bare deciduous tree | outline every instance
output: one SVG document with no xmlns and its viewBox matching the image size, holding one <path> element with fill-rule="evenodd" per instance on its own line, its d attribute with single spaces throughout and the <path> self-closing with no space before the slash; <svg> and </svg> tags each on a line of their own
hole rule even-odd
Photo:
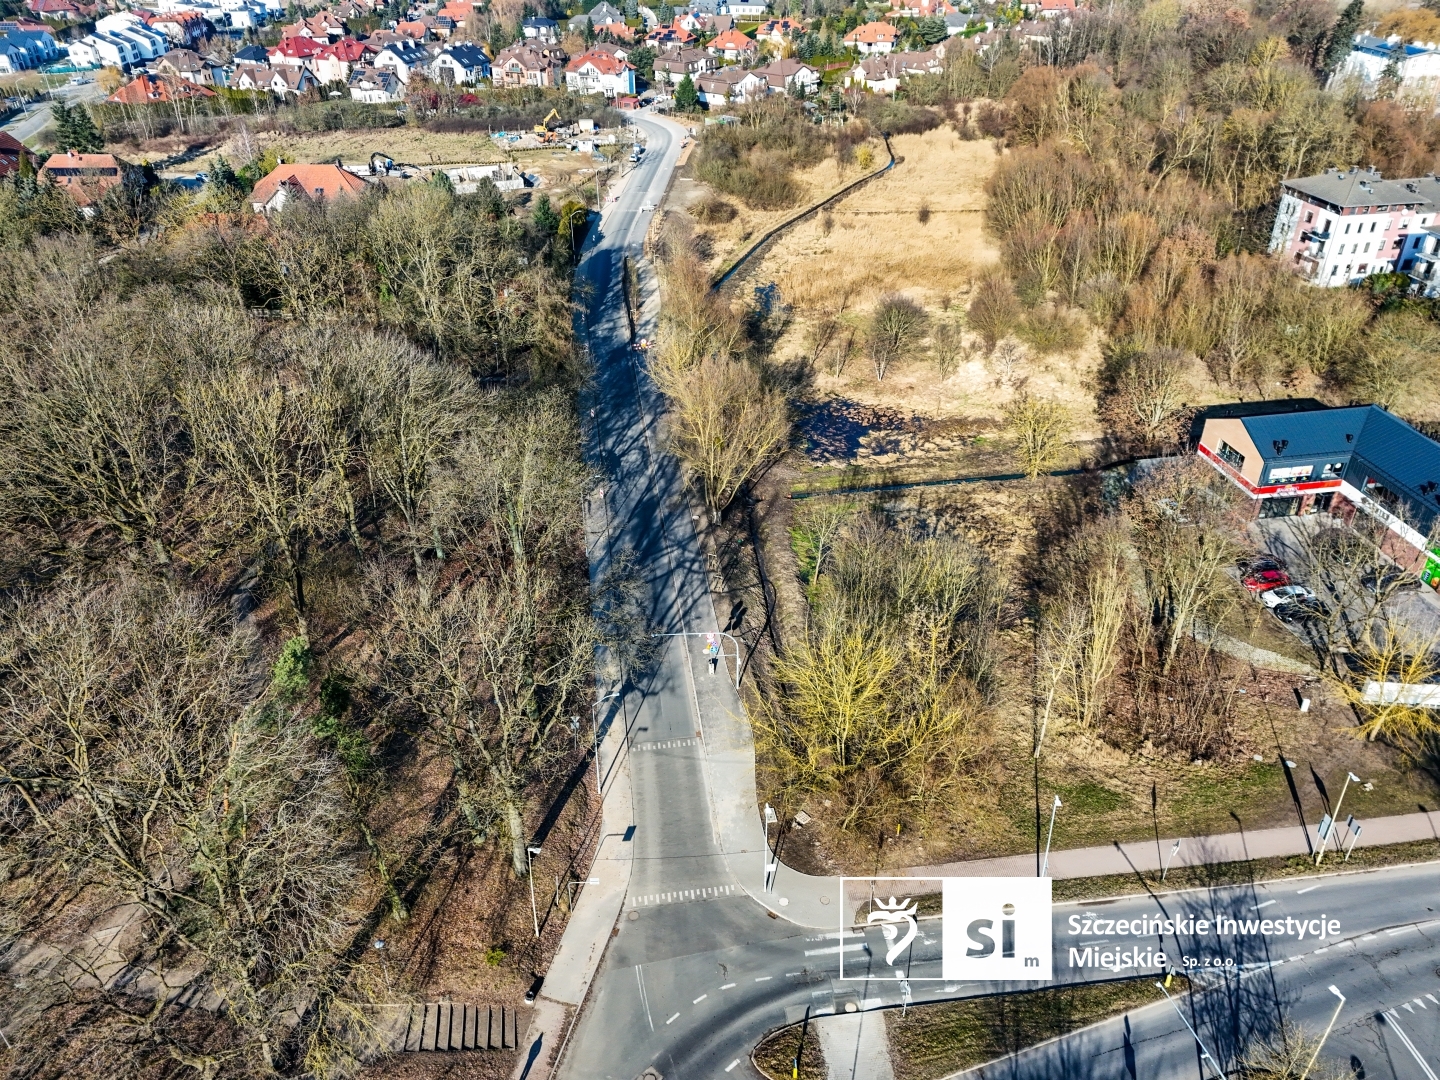
<svg viewBox="0 0 1440 1080">
<path fill-rule="evenodd" d="M 1059 403 L 1043 400 L 1023 392 L 1005 409 L 1007 426 L 1016 441 L 1016 448 L 1026 475 L 1032 481 L 1055 465 L 1059 460 L 1070 431 L 1070 421 L 1065 409 Z"/>
<path fill-rule="evenodd" d="M 867 349 L 878 381 L 882 381 L 891 367 L 908 359 L 913 355 L 923 338 L 929 317 L 917 303 L 899 294 L 891 294 L 881 298 L 871 319 L 867 339 Z"/>
</svg>

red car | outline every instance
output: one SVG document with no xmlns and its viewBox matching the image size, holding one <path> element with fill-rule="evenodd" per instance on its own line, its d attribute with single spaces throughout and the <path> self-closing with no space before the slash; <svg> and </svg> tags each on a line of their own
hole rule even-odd
<svg viewBox="0 0 1440 1080">
<path fill-rule="evenodd" d="M 1290 579 L 1287 573 L 1278 569 L 1265 569 L 1246 574 L 1242 579 L 1242 583 L 1246 589 L 1254 593 L 1261 593 L 1277 587 L 1290 585 Z"/>
</svg>

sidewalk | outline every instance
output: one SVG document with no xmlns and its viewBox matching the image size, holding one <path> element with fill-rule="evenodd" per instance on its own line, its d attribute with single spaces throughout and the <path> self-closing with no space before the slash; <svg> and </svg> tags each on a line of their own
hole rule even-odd
<svg viewBox="0 0 1440 1080">
<path fill-rule="evenodd" d="M 1301 827 L 1297 825 L 1184 839 L 1169 866 L 1192 866 L 1303 854 L 1312 850 Z M 1049 873 L 1052 878 L 1075 878 L 1158 870 L 1178 838 L 1148 840 L 1050 852 Z M 1357 848 L 1440 838 L 1440 810 L 1364 820 Z M 900 872 L 906 876 L 1030 876 L 1036 873 L 1035 855 L 1030 854 L 913 868 Z M 1340 832 L 1342 841 L 1348 844 L 1347 833 Z"/>
</svg>

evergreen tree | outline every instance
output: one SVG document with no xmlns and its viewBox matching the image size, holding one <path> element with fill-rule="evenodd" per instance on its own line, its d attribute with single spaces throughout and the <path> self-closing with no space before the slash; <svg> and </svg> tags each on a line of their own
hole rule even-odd
<svg viewBox="0 0 1440 1080">
<path fill-rule="evenodd" d="M 73 148 L 75 144 L 74 123 L 70 108 L 62 102 L 55 102 L 52 106 L 52 114 L 54 118 L 56 130 L 55 138 L 58 149 L 62 153 Z"/>
<path fill-rule="evenodd" d="M 628 56 L 628 61 L 635 69 L 637 78 L 649 83 L 654 81 L 653 63 L 656 57 L 656 50 L 652 47 L 642 46 L 632 50 Z"/>
<path fill-rule="evenodd" d="M 1364 0 L 1352 0 L 1342 11 L 1333 27 L 1323 54 L 1321 68 L 1324 73 L 1332 74 L 1352 49 L 1354 36 L 1360 26 L 1364 13 Z"/>
<path fill-rule="evenodd" d="M 538 198 L 532 213 L 532 218 L 537 234 L 543 237 L 553 236 L 557 233 L 561 220 L 552 207 L 548 194 L 541 194 Z"/>
<path fill-rule="evenodd" d="M 103 151 L 103 140 L 100 130 L 95 124 L 87 108 L 82 105 L 77 105 L 71 109 L 71 127 L 74 149 L 82 153 L 97 153 Z"/>
<path fill-rule="evenodd" d="M 661 2 L 655 9 L 658 20 L 661 25 L 668 26 L 672 24 L 675 18 L 675 12 L 673 7 L 668 3 Z"/>
<path fill-rule="evenodd" d="M 624 15 L 626 19 L 634 19 L 639 17 L 638 5 L 638 0 L 624 0 L 623 9 Z"/>
<path fill-rule="evenodd" d="M 687 113 L 695 111 L 699 105 L 699 99 L 698 92 L 690 75 L 687 73 L 676 87 L 674 94 L 675 107 L 679 110 Z"/>
<path fill-rule="evenodd" d="M 944 17 L 936 15 L 923 18 L 917 23 L 920 36 L 927 45 L 934 45 L 946 39 L 948 32 Z"/>
<path fill-rule="evenodd" d="M 582 38 L 587 46 L 592 45 L 596 39 L 596 35 L 593 20 L 587 16 L 582 29 Z"/>
</svg>

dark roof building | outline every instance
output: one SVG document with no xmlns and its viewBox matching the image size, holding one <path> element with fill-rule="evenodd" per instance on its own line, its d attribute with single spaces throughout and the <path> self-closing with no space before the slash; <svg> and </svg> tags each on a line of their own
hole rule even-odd
<svg viewBox="0 0 1440 1080">
<path fill-rule="evenodd" d="M 1335 508 L 1335 494 L 1385 523 L 1411 550 L 1413 569 L 1424 567 L 1425 581 L 1440 582 L 1440 558 L 1429 553 L 1427 536 L 1440 514 L 1440 444 L 1377 405 L 1293 409 L 1286 401 L 1209 409 L 1202 418 L 1197 451 L 1255 501 L 1261 516 L 1285 516 Z"/>
</svg>

